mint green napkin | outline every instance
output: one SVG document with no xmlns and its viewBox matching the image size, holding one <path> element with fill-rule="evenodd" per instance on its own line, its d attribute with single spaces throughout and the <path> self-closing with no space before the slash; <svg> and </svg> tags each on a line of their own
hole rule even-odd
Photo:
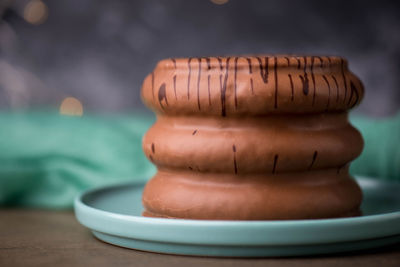
<svg viewBox="0 0 400 267">
<path fill-rule="evenodd" d="M 142 136 L 154 121 L 152 117 L 145 117 L 137 115 L 121 116 L 99 116 L 85 115 L 81 117 L 62 116 L 55 112 L 29 112 L 13 114 L 0 112 L 0 204 L 50 208 L 68 208 L 72 206 L 73 199 L 80 191 L 92 187 L 129 181 L 144 181 L 155 173 L 155 168 L 150 164 L 142 153 L 141 142 Z"/>
<path fill-rule="evenodd" d="M 0 112 L 0 205 L 14 205 L 57 209 L 70 208 L 74 197 L 81 191 L 92 187 L 129 181 L 145 181 L 155 173 L 155 168 L 150 164 L 142 153 L 141 140 L 143 135 L 154 121 L 154 117 L 142 116 L 137 114 L 123 115 L 85 115 L 81 117 L 60 116 L 57 112 L 44 112 L 32 111 L 18 113 Z M 355 174 L 375 177 L 381 179 L 400 180 L 400 113 L 397 117 L 383 120 L 372 120 L 361 118 L 353 118 L 354 125 L 361 130 L 365 140 L 365 148 L 363 154 L 352 164 L 351 172 Z"/>
<path fill-rule="evenodd" d="M 356 128 L 362 133 L 365 142 L 362 154 L 351 164 L 350 171 L 353 175 L 363 175 L 386 180 L 395 180 L 400 181 L 400 112 L 396 116 L 384 119 L 371 119 L 359 117 L 351 117 L 351 121 Z"/>
</svg>

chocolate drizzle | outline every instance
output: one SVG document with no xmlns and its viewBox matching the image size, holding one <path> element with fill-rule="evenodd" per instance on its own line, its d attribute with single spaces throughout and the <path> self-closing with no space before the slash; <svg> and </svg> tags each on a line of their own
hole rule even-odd
<svg viewBox="0 0 400 267">
<path fill-rule="evenodd" d="M 187 90 L 187 98 L 189 101 L 190 97 L 190 87 L 191 71 L 191 66 L 190 61 L 191 63 L 192 58 L 189 58 L 188 61 L 188 67 L 189 71 L 188 75 Z"/>
<path fill-rule="evenodd" d="M 339 87 L 336 77 L 332 75 L 333 76 L 331 76 L 335 83 L 336 87 L 336 103 L 338 103 L 339 99 Z"/>
<path fill-rule="evenodd" d="M 329 82 L 326 76 L 324 75 L 322 75 L 322 76 L 326 83 L 328 87 L 328 99 L 327 103 L 326 110 L 328 110 L 330 102 L 331 89 L 330 86 Z"/>
<path fill-rule="evenodd" d="M 153 142 L 151 145 L 151 150 L 154 155 L 155 152 L 155 147 Z M 151 154 L 148 155 L 151 162 L 154 162 L 153 158 Z"/>
<path fill-rule="evenodd" d="M 238 172 L 236 157 L 236 146 L 234 145 L 232 146 L 233 152 L 233 157 L 234 171 L 236 175 Z"/>
<path fill-rule="evenodd" d="M 290 80 L 291 92 L 291 101 L 294 101 L 294 87 L 292 78 L 291 74 L 288 74 L 289 80 Z"/>
<path fill-rule="evenodd" d="M 307 63 L 307 59 L 308 58 L 304 57 L 304 75 L 299 75 L 299 77 L 302 83 L 303 89 L 303 93 L 304 95 L 308 95 L 309 89 L 309 82 L 306 70 Z"/>
<path fill-rule="evenodd" d="M 364 89 L 358 78 L 349 71 L 345 59 L 344 72 L 348 88 L 348 95 L 343 104 L 344 89 L 339 57 L 332 57 L 332 67 L 326 57 L 299 57 L 300 66 L 297 70 L 298 60 L 292 56 L 262 55 L 258 57 L 221 57 L 222 71 L 216 57 L 195 57 L 188 59 L 175 59 L 178 69 L 174 70 L 173 59 L 162 60 L 144 82 L 141 91 L 144 102 L 157 114 L 157 121 L 143 139 L 143 147 L 146 158 L 158 168 L 158 173 L 146 188 L 143 200 L 146 216 L 188 219 L 233 220 L 270 220 L 315 218 L 348 215 L 347 210 L 354 210 L 359 206 L 361 196 L 355 184 L 348 180 L 348 163 L 359 154 L 362 147 L 361 137 L 349 123 L 346 115 L 349 109 L 361 101 Z M 318 195 L 322 183 L 336 183 L 335 188 L 326 187 L 326 194 L 334 195 L 339 191 L 344 192 L 337 203 L 337 214 L 324 212 L 331 203 Z M 228 191 L 235 191 L 245 188 L 245 195 L 257 197 L 254 205 L 247 209 L 248 197 L 230 196 Z M 308 198 L 301 203 L 290 195 L 288 188 L 296 193 L 307 187 Z M 199 198 L 190 198 L 181 188 L 200 192 Z M 208 197 L 210 189 L 220 194 L 218 203 Z M 291 214 L 279 212 L 282 197 Z M 313 177 L 319 175 L 328 177 L 318 183 L 313 183 Z M 314 210 L 306 207 L 310 200 L 317 205 Z M 227 211 L 225 203 L 237 203 Z M 266 187 L 265 183 L 275 186 L 279 183 L 279 188 Z M 273 144 L 265 143 L 262 139 L 269 139 Z M 157 142 L 157 155 L 155 155 L 155 142 Z M 281 119 L 289 121 L 284 126 Z M 207 181 L 207 188 L 201 186 Z M 275 199 L 271 203 L 271 193 Z M 180 179 L 167 179 L 176 176 Z M 270 210 L 277 212 L 271 215 Z"/>
<path fill-rule="evenodd" d="M 208 94 L 209 106 L 211 106 L 211 99 L 210 84 L 210 75 L 208 75 Z"/>
<path fill-rule="evenodd" d="M 247 62 L 248 62 L 249 74 L 252 74 L 252 69 L 251 60 L 250 58 L 246 58 Z M 254 95 L 253 80 L 250 76 L 250 81 L 251 91 L 252 95 Z"/>
<path fill-rule="evenodd" d="M 198 109 L 201 110 L 200 101 L 200 86 L 201 70 L 201 58 L 198 58 L 199 66 L 198 74 L 197 85 L 197 97 Z"/>
<path fill-rule="evenodd" d="M 172 112 L 172 105 L 178 102 L 178 96 L 183 97 L 180 90 L 187 91 L 187 102 L 178 107 L 188 109 L 193 108 L 198 111 L 220 114 L 225 117 L 230 112 L 242 114 L 249 103 L 256 103 L 263 106 L 266 111 L 256 110 L 255 113 L 261 113 L 280 110 L 284 112 L 296 112 L 295 107 L 289 106 L 300 101 L 298 105 L 308 105 L 310 110 L 326 111 L 334 109 L 338 111 L 352 108 L 358 104 L 363 94 L 363 88 L 357 78 L 351 78 L 348 73 L 347 61 L 338 57 L 315 56 L 263 56 L 225 57 L 194 57 L 186 59 L 171 58 L 163 62 L 170 72 L 168 76 L 159 76 L 159 69 L 154 70 L 147 79 L 147 90 L 142 90 L 150 101 L 152 96 L 157 109 Z M 257 93 L 270 101 L 263 103 L 258 101 L 255 97 Z M 213 105 L 217 105 L 216 109 L 209 110 Z M 249 96 L 249 102 L 243 100 Z M 168 80 L 159 80 L 166 77 Z M 218 86 L 218 75 L 220 79 Z M 187 88 L 184 88 L 187 81 Z"/>
<path fill-rule="evenodd" d="M 343 59 L 341 59 L 341 71 L 343 79 L 345 90 L 345 92 L 343 101 L 345 104 L 345 102 L 347 95 L 347 84 L 346 77 L 344 73 L 344 65 L 345 63 Z"/>
<path fill-rule="evenodd" d="M 290 65 L 290 61 L 288 57 L 284 57 L 287 61 L 288 68 Z"/>
<path fill-rule="evenodd" d="M 162 103 L 163 99 L 168 107 L 168 102 L 166 94 L 166 85 L 164 82 L 160 87 L 158 91 L 158 100 L 160 105 L 163 110 L 164 108 L 164 107 Z"/>
<path fill-rule="evenodd" d="M 297 61 L 297 69 L 300 69 L 301 65 L 301 63 L 300 58 L 296 57 L 295 58 Z"/>
<path fill-rule="evenodd" d="M 176 75 L 173 76 L 173 80 L 174 94 L 177 101 L 176 87 Z"/>
<path fill-rule="evenodd" d="M 315 59 L 312 55 L 311 60 L 311 66 L 310 68 L 311 74 L 313 85 L 313 93 L 312 106 L 314 106 L 315 102 L 316 91 L 315 82 L 315 78 L 313 70 L 314 66 L 314 61 Z"/>
<path fill-rule="evenodd" d="M 322 57 L 318 56 L 315 57 L 318 58 L 320 61 L 320 66 L 322 69 L 323 65 L 323 61 Z"/>
<path fill-rule="evenodd" d="M 207 69 L 210 70 L 211 69 L 210 58 L 208 57 L 203 58 L 206 60 L 207 65 Z"/>
<path fill-rule="evenodd" d="M 268 83 L 268 68 L 269 62 L 268 64 L 269 58 L 270 57 L 264 57 L 264 64 L 262 64 L 262 59 L 260 57 L 256 57 L 259 63 L 260 74 L 262 79 L 264 83 Z"/>
<path fill-rule="evenodd" d="M 277 57 L 274 57 L 274 73 L 275 87 L 275 91 L 274 108 L 277 109 L 278 107 L 278 83 L 277 66 Z"/>
<path fill-rule="evenodd" d="M 222 80 L 223 76 L 221 73 L 219 77 L 220 85 L 220 92 L 222 92 L 223 85 Z"/>
<path fill-rule="evenodd" d="M 229 62 L 231 58 L 229 57 L 228 56 L 226 63 L 226 69 L 224 78 L 223 85 L 221 85 L 221 114 L 224 118 L 226 115 L 226 100 L 225 98 L 226 94 L 227 82 L 228 78 Z M 220 79 L 221 81 L 221 78 Z"/>
<path fill-rule="evenodd" d="M 234 97 L 235 109 L 237 109 L 237 104 L 238 106 L 237 99 L 237 69 L 238 59 L 240 58 L 236 57 L 235 56 L 234 67 Z"/>
<path fill-rule="evenodd" d="M 219 61 L 220 70 L 222 71 L 223 70 L 222 59 L 219 57 L 217 57 L 218 63 Z"/>
<path fill-rule="evenodd" d="M 272 174 L 275 174 L 276 173 L 276 169 L 279 155 L 277 153 L 274 157 L 273 167 L 272 172 Z"/>
<path fill-rule="evenodd" d="M 351 91 L 350 92 L 350 96 L 347 104 L 350 105 L 351 101 L 353 97 L 353 93 L 355 96 L 355 101 L 351 106 L 350 108 L 352 108 L 357 104 L 359 100 L 359 96 L 357 88 L 355 86 L 351 80 L 350 83 L 350 87 Z"/>
<path fill-rule="evenodd" d="M 246 59 L 248 63 L 249 71 L 250 74 L 252 74 L 252 70 L 251 59 L 250 58 L 246 58 Z"/>
<path fill-rule="evenodd" d="M 318 153 L 316 150 L 313 155 L 312 161 L 308 169 L 308 170 L 312 170 L 311 169 L 313 166 L 316 160 Z"/>
</svg>

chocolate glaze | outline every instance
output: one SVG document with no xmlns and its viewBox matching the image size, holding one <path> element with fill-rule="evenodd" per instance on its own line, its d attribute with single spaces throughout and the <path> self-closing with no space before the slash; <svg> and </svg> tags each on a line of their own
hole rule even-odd
<svg viewBox="0 0 400 267">
<path fill-rule="evenodd" d="M 249 176 L 241 174 L 216 174 L 212 175 L 198 172 L 193 169 L 172 173 L 160 170 L 153 179 L 149 181 L 143 195 L 143 201 L 147 212 L 156 217 L 232 220 L 273 220 L 329 218 L 347 216 L 358 211 L 361 199 L 361 192 L 357 184 L 346 173 L 348 168 L 344 168 L 340 175 L 336 174 L 336 170 L 324 171 L 311 171 L 307 173 L 298 173 L 295 178 L 289 174 L 270 173 L 259 176 Z"/>
<path fill-rule="evenodd" d="M 339 217 L 357 213 L 361 202 L 361 190 L 348 174 L 349 163 L 361 153 L 363 142 L 360 133 L 348 123 L 347 111 L 360 103 L 363 96 L 363 85 L 348 69 L 346 60 L 338 57 L 256 56 L 214 57 L 162 60 L 145 80 L 142 89 L 142 97 L 146 105 L 157 113 L 157 120 L 142 139 L 145 155 L 157 166 L 158 172 L 146 185 L 143 195 L 143 202 L 146 216 L 173 218 L 240 220 L 299 219 Z M 197 97 L 191 97 L 191 91 L 197 93 Z"/>
<path fill-rule="evenodd" d="M 161 114 L 172 115 L 183 115 L 196 114 L 199 110 L 201 115 L 225 116 L 283 114 L 292 114 L 296 113 L 307 114 L 318 112 L 325 112 L 329 100 L 329 111 L 336 112 L 342 112 L 359 104 L 363 96 L 363 88 L 358 79 L 348 70 L 346 60 L 336 57 L 322 57 L 324 65 L 319 66 L 319 59 L 315 57 L 275 56 L 263 56 L 251 57 L 223 57 L 202 58 L 201 63 L 199 58 L 181 59 L 174 59 L 176 63 L 176 69 L 170 59 L 161 61 L 153 73 L 145 80 L 144 85 L 154 89 L 143 91 L 143 101 L 151 108 Z M 162 109 L 159 101 L 155 102 L 161 83 L 166 83 L 166 95 L 168 102 L 168 107 L 164 103 Z M 329 91 L 323 75 L 327 78 L 332 90 Z M 179 95 L 186 95 L 187 101 L 181 101 Z M 293 91 L 292 90 L 289 75 L 292 79 Z M 302 63 L 298 70 L 298 62 Z M 269 66 L 265 65 L 268 60 Z M 354 83 L 352 88 L 350 82 Z"/>
</svg>

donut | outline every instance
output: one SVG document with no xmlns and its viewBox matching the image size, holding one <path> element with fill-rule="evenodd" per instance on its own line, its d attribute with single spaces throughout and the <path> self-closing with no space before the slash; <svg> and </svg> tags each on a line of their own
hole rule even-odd
<svg viewBox="0 0 400 267">
<path fill-rule="evenodd" d="M 143 102 L 158 116 L 155 124 L 148 130 L 143 139 L 143 150 L 148 159 L 157 166 L 157 173 L 146 184 L 142 198 L 144 209 L 143 216 L 170 218 L 216 220 L 276 220 L 315 219 L 354 216 L 360 214 L 362 194 L 358 185 L 349 174 L 349 164 L 361 153 L 363 146 L 362 135 L 348 122 L 348 111 L 358 105 L 363 97 L 364 89 L 360 80 L 349 71 L 347 61 L 340 57 L 324 56 L 258 55 L 251 56 L 176 58 L 162 60 L 144 80 L 141 91 Z"/>
</svg>

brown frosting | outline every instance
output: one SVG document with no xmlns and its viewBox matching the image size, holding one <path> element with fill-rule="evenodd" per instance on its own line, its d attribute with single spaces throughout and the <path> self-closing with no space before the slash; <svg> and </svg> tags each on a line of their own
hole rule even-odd
<svg viewBox="0 0 400 267">
<path fill-rule="evenodd" d="M 143 100 L 157 115 L 157 121 L 146 134 L 143 140 L 143 148 L 146 155 L 158 168 L 158 172 L 147 184 L 143 194 L 144 215 L 171 218 L 246 220 L 325 218 L 347 216 L 358 213 L 362 197 L 360 189 L 348 174 L 348 164 L 361 153 L 363 143 L 361 134 L 348 123 L 347 111 L 359 103 L 363 96 L 363 87 L 358 78 L 349 72 L 346 60 L 338 57 L 247 56 L 243 57 L 170 59 L 160 61 L 154 71 L 145 79 L 142 89 Z"/>
</svg>

